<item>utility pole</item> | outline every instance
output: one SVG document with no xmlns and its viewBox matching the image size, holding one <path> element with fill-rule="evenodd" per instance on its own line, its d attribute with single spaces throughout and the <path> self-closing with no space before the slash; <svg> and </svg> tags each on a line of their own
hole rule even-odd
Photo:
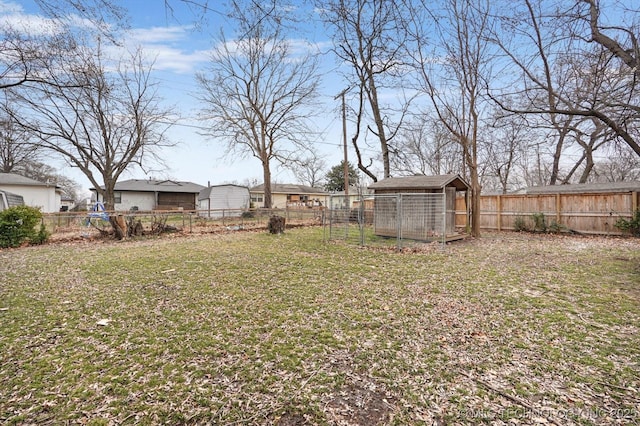
<svg viewBox="0 0 640 426">
<path fill-rule="evenodd" d="M 336 95 L 334 99 L 341 98 L 342 106 L 342 114 L 343 136 L 343 146 L 344 154 L 343 165 L 344 167 L 343 172 L 345 203 L 346 208 L 350 208 L 349 195 L 349 169 L 348 165 L 347 142 L 346 117 L 346 111 L 345 94 L 350 88 L 348 87 L 340 93 Z"/>
</svg>

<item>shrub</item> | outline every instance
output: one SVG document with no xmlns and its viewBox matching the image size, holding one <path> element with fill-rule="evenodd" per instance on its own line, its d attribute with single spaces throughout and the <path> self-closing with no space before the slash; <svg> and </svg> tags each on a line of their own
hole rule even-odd
<svg viewBox="0 0 640 426">
<path fill-rule="evenodd" d="M 518 232 L 522 232 L 521 231 L 525 232 L 529 231 L 529 229 L 525 218 L 521 216 L 516 216 L 514 222 L 514 230 Z"/>
<path fill-rule="evenodd" d="M 619 218 L 614 225 L 614 226 L 623 231 L 629 231 L 632 235 L 636 236 L 640 236 L 640 209 L 636 211 L 631 220 L 628 220 L 623 218 Z"/>
<path fill-rule="evenodd" d="M 534 226 L 533 231 L 537 231 L 544 232 L 547 230 L 547 227 L 544 213 L 534 213 L 531 215 L 534 222 Z"/>
<path fill-rule="evenodd" d="M 46 228 L 44 224 L 42 223 L 41 222 L 39 230 L 35 235 L 30 241 L 31 244 L 38 245 L 45 243 L 49 238 L 51 234 Z"/>
<path fill-rule="evenodd" d="M 567 231 L 567 227 L 564 225 L 559 223 L 555 220 L 552 220 L 548 227 L 549 232 L 554 233 L 560 233 L 566 231 Z"/>
<path fill-rule="evenodd" d="M 39 209 L 27 206 L 15 206 L 0 212 L 0 247 L 17 247 L 27 241 L 34 243 L 39 244 L 47 240 L 49 235 L 42 223 L 39 232 L 35 231 L 36 224 L 42 220 L 42 214 Z"/>
</svg>

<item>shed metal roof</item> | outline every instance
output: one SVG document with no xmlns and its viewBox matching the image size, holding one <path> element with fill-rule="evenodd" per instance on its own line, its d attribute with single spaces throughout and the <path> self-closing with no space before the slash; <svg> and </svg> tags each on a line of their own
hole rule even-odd
<svg viewBox="0 0 640 426">
<path fill-rule="evenodd" d="M 441 189 L 448 186 L 453 186 L 458 190 L 467 190 L 469 186 L 466 181 L 456 174 L 449 174 L 445 175 L 437 175 L 433 176 L 419 175 L 400 177 L 395 177 L 387 178 L 369 185 L 369 189 L 380 190 L 405 190 L 428 189 Z"/>
<path fill-rule="evenodd" d="M 234 184 L 222 184 L 218 185 L 215 185 L 206 187 L 202 189 L 199 193 L 198 199 L 201 200 L 209 198 L 211 196 L 211 192 L 216 188 L 228 188 L 230 187 L 239 188 L 244 191 L 245 190 L 249 193 L 249 188 L 245 186 Z"/>
<path fill-rule="evenodd" d="M 529 187 L 524 191 L 528 194 L 545 194 L 568 193 L 596 193 L 619 192 L 640 192 L 640 181 L 629 181 L 627 182 L 603 182 L 597 183 L 575 184 L 559 185 L 539 186 Z"/>
</svg>

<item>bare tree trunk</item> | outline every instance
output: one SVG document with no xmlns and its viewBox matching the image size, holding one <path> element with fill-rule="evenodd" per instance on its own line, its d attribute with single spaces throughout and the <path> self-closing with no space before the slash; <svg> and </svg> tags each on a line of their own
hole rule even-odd
<svg viewBox="0 0 640 426">
<path fill-rule="evenodd" d="M 272 207 L 272 197 L 271 178 L 270 165 L 268 160 L 263 160 L 262 164 L 263 166 L 263 177 L 264 197 L 263 204 L 264 208 L 271 209 Z"/>
<path fill-rule="evenodd" d="M 115 238 L 119 240 L 126 239 L 127 235 L 127 227 L 124 218 L 120 215 L 111 214 L 109 217 L 109 221 L 113 229 Z"/>
<path fill-rule="evenodd" d="M 369 74 L 368 88 L 367 92 L 376 127 L 376 131 L 374 134 L 379 138 L 380 143 L 383 167 L 383 178 L 387 178 L 391 177 L 390 168 L 389 149 L 388 142 L 385 130 L 385 126 L 378 101 L 378 96 L 373 74 L 371 71 Z"/>
<path fill-rule="evenodd" d="M 555 122 L 555 115 L 552 115 L 552 119 L 554 120 L 554 128 L 556 129 L 558 137 L 553 157 L 553 164 L 550 178 L 549 185 L 556 185 L 559 178 L 560 170 L 561 159 L 563 151 L 565 139 L 569 131 L 569 127 L 571 119 L 566 120 L 563 125 L 559 125 L 559 124 Z"/>
<path fill-rule="evenodd" d="M 351 67 L 352 73 L 350 84 L 360 89 L 360 100 L 356 114 L 358 118 L 358 129 L 363 116 L 373 118 L 373 125 L 366 126 L 366 131 L 370 132 L 379 140 L 384 179 L 391 176 L 391 152 L 389 143 L 395 136 L 405 118 L 406 112 L 411 101 L 407 99 L 395 109 L 381 103 L 379 99 L 379 91 L 392 89 L 401 92 L 404 83 L 400 74 L 404 68 L 400 65 L 406 62 L 404 56 L 406 33 L 400 23 L 403 13 L 408 13 L 403 2 L 380 0 L 332 0 L 327 2 L 318 2 L 325 22 L 334 30 L 334 52 L 343 62 Z M 362 161 L 358 137 L 351 138 L 358 157 L 358 168 L 377 182 L 375 174 L 370 170 L 371 165 Z M 363 101 L 363 93 L 367 96 L 366 107 Z"/>
<path fill-rule="evenodd" d="M 481 236 L 480 227 L 480 219 L 481 215 L 480 204 L 480 195 L 481 191 L 478 177 L 478 173 L 472 173 L 471 186 L 471 236 L 478 238 Z"/>
</svg>

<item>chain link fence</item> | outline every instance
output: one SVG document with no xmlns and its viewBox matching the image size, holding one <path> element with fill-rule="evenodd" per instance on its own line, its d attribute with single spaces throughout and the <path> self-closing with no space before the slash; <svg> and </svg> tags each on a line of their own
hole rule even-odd
<svg viewBox="0 0 640 426">
<path fill-rule="evenodd" d="M 47 214 L 43 215 L 42 223 L 51 234 L 51 240 L 58 240 L 97 237 L 111 230 L 111 226 L 108 221 L 110 216 L 122 216 L 126 223 L 140 223 L 139 229 L 142 235 L 156 233 L 160 229 L 190 233 L 210 233 L 257 229 L 265 229 L 269 220 L 272 215 L 278 215 L 285 218 L 287 226 L 320 225 L 323 221 L 324 211 L 319 208 L 261 209 L 234 209 L 179 211 L 156 211 L 108 212 L 64 212 Z"/>
<path fill-rule="evenodd" d="M 450 235 L 455 228 L 455 211 L 446 209 L 445 193 L 400 193 L 370 196 L 359 196 L 357 200 L 347 203 L 344 195 L 330 196 L 325 225 L 325 236 L 330 240 L 341 240 L 361 245 L 403 248 L 430 243 L 446 244 L 448 231 Z"/>
</svg>

